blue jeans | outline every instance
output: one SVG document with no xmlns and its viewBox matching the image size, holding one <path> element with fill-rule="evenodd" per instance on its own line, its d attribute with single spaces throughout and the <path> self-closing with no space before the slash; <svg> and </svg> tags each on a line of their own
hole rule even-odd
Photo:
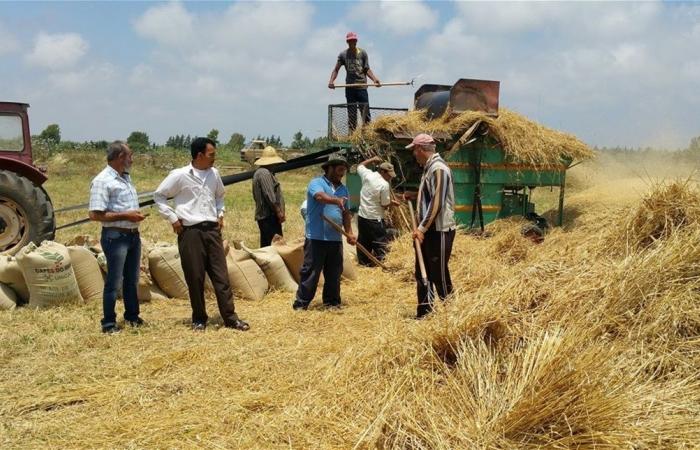
<svg viewBox="0 0 700 450">
<path fill-rule="evenodd" d="M 136 233 L 124 233 L 116 230 L 103 228 L 101 236 L 101 244 L 106 258 L 108 271 L 105 282 L 103 297 L 103 312 L 102 327 L 107 327 L 116 324 L 115 306 L 119 284 L 122 283 L 122 290 L 125 308 L 124 319 L 128 321 L 136 321 L 139 316 L 139 304 L 137 296 L 137 288 L 139 277 L 141 250 L 140 234 Z"/>
</svg>

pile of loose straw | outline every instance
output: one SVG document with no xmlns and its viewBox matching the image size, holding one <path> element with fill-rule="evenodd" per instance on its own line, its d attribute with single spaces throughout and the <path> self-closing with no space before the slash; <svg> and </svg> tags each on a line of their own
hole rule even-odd
<svg viewBox="0 0 700 450">
<path fill-rule="evenodd" d="M 381 116 L 355 132 L 350 139 L 357 144 L 387 144 L 386 132 L 414 136 L 420 133 L 437 134 L 447 134 L 458 137 L 469 129 L 476 121 L 480 120 L 488 125 L 489 132 L 500 144 L 511 161 L 540 165 L 559 165 L 562 157 L 573 160 L 585 160 L 593 157 L 594 153 L 587 145 L 573 135 L 548 128 L 513 111 L 501 107 L 498 117 L 492 117 L 481 112 L 467 111 L 455 116 L 447 114 L 434 120 L 428 120 L 425 111 L 412 111 L 406 114 L 401 114 Z"/>
<path fill-rule="evenodd" d="M 673 183 L 653 189 L 640 203 L 620 204 L 581 192 L 568 200 L 569 217 L 566 228 L 553 230 L 539 246 L 518 236 L 522 223 L 512 220 L 491 224 L 489 238 L 458 234 L 450 264 L 456 293 L 427 320 L 415 321 L 414 259 L 409 235 L 404 235 L 394 244 L 387 261 L 393 272 L 360 268 L 360 280 L 342 285 L 343 311 L 323 311 L 317 298 L 308 312 L 293 312 L 289 294 L 272 293 L 261 303 L 237 301 L 238 313 L 253 326 L 247 334 L 216 328 L 220 322 L 213 299 L 208 304 L 214 322 L 208 331 L 199 335 L 188 331 L 189 306 L 187 300 L 156 301 L 141 307 L 151 326 L 107 338 L 99 333 L 100 304 L 43 311 L 20 309 L 0 316 L 0 359 L 4 376 L 0 388 L 0 443 L 3 448 L 75 447 L 280 448 L 691 448 L 700 446 L 700 226 L 697 213 L 700 196 L 690 183 Z"/>
</svg>

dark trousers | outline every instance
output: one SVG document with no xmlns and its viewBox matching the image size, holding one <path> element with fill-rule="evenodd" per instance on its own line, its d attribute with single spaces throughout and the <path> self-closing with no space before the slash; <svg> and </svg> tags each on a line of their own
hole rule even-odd
<svg viewBox="0 0 700 450">
<path fill-rule="evenodd" d="M 365 124 L 369 123 L 371 119 L 369 108 L 368 89 L 346 88 L 345 91 L 346 100 L 348 104 L 348 125 L 350 132 L 354 131 L 357 126 L 357 118 L 358 106 L 362 117 L 362 123 Z"/>
<path fill-rule="evenodd" d="M 139 317 L 140 310 L 137 295 L 137 288 L 139 277 L 141 250 L 141 243 L 139 233 L 125 233 L 113 229 L 103 228 L 101 235 L 101 244 L 107 263 L 107 272 L 103 294 L 103 318 L 101 322 L 103 328 L 116 325 L 116 314 L 115 309 L 118 290 L 121 284 L 125 308 L 124 319 L 128 321 L 136 321 Z"/>
<path fill-rule="evenodd" d="M 333 306 L 341 304 L 340 289 L 340 281 L 343 270 L 343 245 L 341 241 L 329 241 L 306 239 L 304 246 L 304 259 L 300 274 L 300 282 L 293 307 L 307 307 L 315 295 L 321 273 L 323 273 L 325 279 L 322 296 L 324 305 Z"/>
<path fill-rule="evenodd" d="M 387 229 L 383 221 L 366 219 L 358 215 L 358 243 L 364 247 L 378 259 L 383 260 L 385 256 L 388 239 Z M 362 251 L 357 252 L 358 263 L 367 266 L 374 266 L 374 264 Z"/>
<path fill-rule="evenodd" d="M 440 232 L 433 230 L 427 230 L 421 248 L 428 281 L 427 286 L 422 282 L 417 254 L 416 258 L 415 271 L 417 283 L 417 295 L 418 299 L 417 316 L 421 317 L 432 311 L 435 291 L 442 301 L 454 291 L 448 265 L 455 235 L 455 230 Z"/>
<path fill-rule="evenodd" d="M 257 220 L 258 225 L 260 232 L 260 247 L 265 247 L 271 245 L 274 235 L 277 234 L 281 236 L 283 235 L 282 229 L 282 225 L 280 222 L 278 217 L 274 214 L 263 219 Z"/>
<path fill-rule="evenodd" d="M 213 285 L 221 317 L 226 325 L 232 324 L 238 318 L 235 311 L 226 262 L 221 233 L 216 222 L 204 222 L 191 226 L 184 227 L 182 232 L 178 236 L 178 246 L 182 266 L 188 288 L 192 311 L 192 322 L 206 324 L 208 317 L 206 311 L 204 292 L 205 273 L 209 275 Z"/>
</svg>

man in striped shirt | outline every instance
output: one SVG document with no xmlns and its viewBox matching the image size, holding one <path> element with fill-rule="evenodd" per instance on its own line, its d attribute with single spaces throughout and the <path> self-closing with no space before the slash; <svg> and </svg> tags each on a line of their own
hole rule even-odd
<svg viewBox="0 0 700 450">
<path fill-rule="evenodd" d="M 448 265 L 456 230 L 456 223 L 454 217 L 454 189 L 451 171 L 441 156 L 435 152 L 435 140 L 429 134 L 418 134 L 406 148 L 413 149 L 413 154 L 419 165 L 424 168 L 417 196 L 417 214 L 418 226 L 413 232 L 413 238 L 419 242 L 428 280 L 427 285 L 422 281 L 417 255 L 415 270 L 416 274 L 418 299 L 417 318 L 421 318 L 433 310 L 434 289 L 442 301 L 453 292 L 453 288 Z"/>
</svg>

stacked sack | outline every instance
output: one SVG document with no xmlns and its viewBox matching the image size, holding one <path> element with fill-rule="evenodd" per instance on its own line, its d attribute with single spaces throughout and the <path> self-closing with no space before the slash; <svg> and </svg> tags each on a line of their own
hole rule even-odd
<svg viewBox="0 0 700 450">
<path fill-rule="evenodd" d="M 68 249 L 63 245 L 50 241 L 44 241 L 38 248 L 33 242 L 24 247 L 17 255 L 17 261 L 29 288 L 29 306 L 43 308 L 75 303 L 82 303 L 83 301 L 73 267 Z"/>
<path fill-rule="evenodd" d="M 298 284 L 300 281 L 300 271 L 303 264 L 304 254 L 304 246 L 305 238 L 300 238 L 287 242 L 283 237 L 276 235 L 273 239 L 272 248 L 280 255 L 294 279 Z M 342 278 L 351 281 L 357 280 L 356 259 L 356 248 L 343 241 L 343 267 Z M 323 283 L 323 276 L 322 274 L 319 284 Z"/>
<path fill-rule="evenodd" d="M 233 291 L 239 296 L 246 299 L 258 301 L 263 299 L 269 288 L 269 283 L 264 273 L 258 265 L 253 259 L 250 253 L 241 249 L 231 249 L 227 256 L 227 266 L 230 284 Z"/>
<path fill-rule="evenodd" d="M 176 245 L 159 243 L 153 246 L 148 253 L 148 264 L 150 275 L 157 286 L 170 298 L 189 299 L 189 294 L 180 260 L 178 248 Z"/>
<path fill-rule="evenodd" d="M 283 259 L 278 253 L 274 246 L 263 247 L 255 250 L 251 250 L 241 243 L 240 248 L 251 257 L 263 272 L 271 289 L 294 293 L 298 290 L 298 284 L 288 269 Z"/>
</svg>

